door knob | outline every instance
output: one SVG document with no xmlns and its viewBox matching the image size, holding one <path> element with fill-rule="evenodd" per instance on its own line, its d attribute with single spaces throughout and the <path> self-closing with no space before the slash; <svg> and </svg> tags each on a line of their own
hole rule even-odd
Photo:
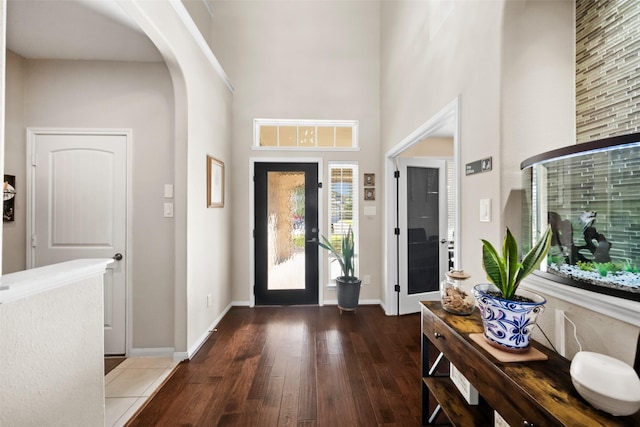
<svg viewBox="0 0 640 427">
<path fill-rule="evenodd" d="M 119 261 L 123 259 L 123 255 L 120 253 L 116 253 L 113 257 L 113 258 L 115 261 Z"/>
<path fill-rule="evenodd" d="M 448 242 L 446 239 L 443 239 L 439 242 L 442 244 L 444 244 Z"/>
<path fill-rule="evenodd" d="M 318 243 L 318 239 L 315 237 L 314 237 L 309 240 L 307 240 L 307 243 Z"/>
</svg>

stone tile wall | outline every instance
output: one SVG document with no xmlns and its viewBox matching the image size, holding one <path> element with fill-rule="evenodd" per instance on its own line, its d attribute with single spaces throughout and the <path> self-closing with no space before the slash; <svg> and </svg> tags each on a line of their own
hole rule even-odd
<svg viewBox="0 0 640 427">
<path fill-rule="evenodd" d="M 612 136 L 640 132 L 640 0 L 576 0 L 576 126 L 578 143 L 596 140 Z"/>
</svg>

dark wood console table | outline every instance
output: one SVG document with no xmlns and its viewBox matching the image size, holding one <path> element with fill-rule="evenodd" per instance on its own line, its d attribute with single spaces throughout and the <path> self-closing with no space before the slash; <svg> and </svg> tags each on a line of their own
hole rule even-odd
<svg viewBox="0 0 640 427">
<path fill-rule="evenodd" d="M 615 417 L 592 407 L 574 390 L 569 373 L 570 361 L 536 342 L 532 342 L 533 346 L 548 356 L 548 360 L 502 363 L 469 338 L 469 333 L 482 333 L 482 323 L 477 309 L 469 316 L 457 316 L 443 310 L 439 301 L 426 301 L 421 303 L 422 317 L 422 425 L 433 425 L 441 420 L 443 412 L 453 426 L 494 426 L 494 409 L 511 427 L 526 426 L 540 427 L 547 426 L 640 426 L 640 412 L 628 417 Z M 475 388 L 480 396 L 479 405 L 469 405 L 448 376 L 448 364 L 443 362 L 450 361 Z"/>
</svg>

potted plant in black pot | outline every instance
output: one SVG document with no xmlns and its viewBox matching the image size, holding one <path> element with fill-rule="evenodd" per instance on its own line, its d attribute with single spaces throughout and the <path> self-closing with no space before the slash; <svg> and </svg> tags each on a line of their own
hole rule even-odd
<svg viewBox="0 0 640 427">
<path fill-rule="evenodd" d="M 521 262 L 518 258 L 518 247 L 514 237 L 507 227 L 501 256 L 491 243 L 483 239 L 483 254 L 482 263 L 490 284 L 482 284 L 474 286 L 474 293 L 484 326 L 484 336 L 490 344 L 500 349 L 512 352 L 525 352 L 529 350 L 530 335 L 535 325 L 537 315 L 543 311 L 546 299 L 540 295 L 526 290 L 518 290 L 521 281 L 536 270 L 549 251 L 551 239 L 551 228 L 547 227 L 546 231 L 529 251 L 523 257 Z"/>
<path fill-rule="evenodd" d="M 341 266 L 342 275 L 336 278 L 338 306 L 341 315 L 343 311 L 355 311 L 358 305 L 361 284 L 361 280 L 354 276 L 354 261 L 355 253 L 354 246 L 355 244 L 353 231 L 351 226 L 343 237 L 338 251 L 331 242 L 325 236 L 321 236 L 323 241 L 317 243 L 322 247 L 332 253 Z"/>
</svg>

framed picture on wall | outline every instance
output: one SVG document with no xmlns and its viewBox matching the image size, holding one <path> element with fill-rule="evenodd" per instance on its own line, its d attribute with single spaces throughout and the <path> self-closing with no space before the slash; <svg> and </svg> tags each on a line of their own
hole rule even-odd
<svg viewBox="0 0 640 427">
<path fill-rule="evenodd" d="M 15 220 L 15 216 L 14 207 L 16 191 L 15 188 L 15 176 L 11 175 L 4 175 L 3 192 L 3 222 L 11 222 Z"/>
<path fill-rule="evenodd" d="M 364 188 L 364 200 L 367 201 L 374 201 L 375 199 L 375 188 Z"/>
<path fill-rule="evenodd" d="M 224 207 L 224 163 L 221 161 L 209 155 L 207 157 L 207 208 L 219 208 Z"/>
<path fill-rule="evenodd" d="M 375 186 L 375 174 L 373 173 L 365 173 L 364 176 L 364 185 L 367 186 Z"/>
</svg>

